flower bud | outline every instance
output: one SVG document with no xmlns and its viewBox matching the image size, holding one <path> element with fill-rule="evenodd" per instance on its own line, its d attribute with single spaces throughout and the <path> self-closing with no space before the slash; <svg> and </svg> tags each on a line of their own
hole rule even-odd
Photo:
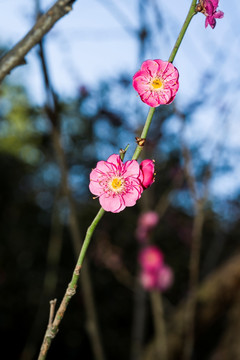
<svg viewBox="0 0 240 360">
<path fill-rule="evenodd" d="M 152 160 L 148 159 L 144 160 L 143 160 L 140 165 L 140 169 L 142 176 L 142 180 L 141 180 L 143 188 L 145 189 L 152 185 L 155 179 L 154 176 L 154 163 Z"/>
</svg>

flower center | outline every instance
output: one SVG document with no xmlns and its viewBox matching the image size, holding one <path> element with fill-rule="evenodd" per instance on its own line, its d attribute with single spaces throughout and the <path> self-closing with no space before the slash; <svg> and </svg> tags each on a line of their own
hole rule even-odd
<svg viewBox="0 0 240 360">
<path fill-rule="evenodd" d="M 163 81 L 159 78 L 155 78 L 151 83 L 152 88 L 155 90 L 161 89 L 163 86 Z"/>
<path fill-rule="evenodd" d="M 111 190 L 115 192 L 119 192 L 123 189 L 124 185 L 124 179 L 120 177 L 113 177 L 115 178 L 111 178 L 108 184 L 108 185 L 110 189 Z"/>
</svg>

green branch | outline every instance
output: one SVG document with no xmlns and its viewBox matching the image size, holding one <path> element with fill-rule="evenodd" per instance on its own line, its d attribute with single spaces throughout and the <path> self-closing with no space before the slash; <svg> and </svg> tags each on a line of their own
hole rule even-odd
<svg viewBox="0 0 240 360">
<path fill-rule="evenodd" d="M 49 324 L 46 332 L 44 338 L 40 351 L 39 355 L 38 360 L 45 360 L 49 348 L 53 339 L 56 335 L 58 331 L 60 323 L 64 315 L 68 305 L 73 295 L 75 294 L 80 273 L 80 272 L 85 256 L 87 250 L 94 231 L 97 225 L 105 212 L 101 207 L 96 216 L 87 230 L 85 238 L 80 252 L 79 257 L 72 276 L 71 282 L 70 282 L 60 305 L 56 314 L 53 322 Z"/>
<path fill-rule="evenodd" d="M 169 57 L 168 61 L 172 63 L 174 60 L 176 56 L 178 50 L 185 34 L 188 27 L 193 16 L 197 13 L 195 9 L 196 7 L 196 0 L 193 0 L 190 7 L 189 11 L 182 27 L 178 37 L 171 53 Z M 152 120 L 153 116 L 154 113 L 156 108 L 150 107 L 146 121 L 141 135 L 141 139 L 146 139 Z M 138 144 L 133 155 L 132 159 L 133 159 L 137 160 L 139 157 L 144 145 L 142 146 Z"/>
<path fill-rule="evenodd" d="M 39 355 L 38 360 L 45 360 L 49 348 L 53 339 L 57 333 L 59 328 L 60 323 L 64 315 L 68 305 L 73 295 L 75 294 L 80 272 L 85 256 L 87 250 L 91 240 L 93 233 L 95 229 L 105 212 L 101 207 L 96 216 L 87 230 L 86 234 L 79 256 L 78 260 L 73 273 L 71 281 L 69 284 L 58 310 L 56 314 L 53 322 L 49 324 L 46 332 L 44 338 Z M 185 21 L 175 44 L 168 61 L 171 62 L 174 60 L 183 38 L 187 29 L 192 18 L 196 13 L 195 8 L 196 4 L 196 0 L 193 0 Z M 150 107 L 146 121 L 143 129 L 141 135 L 140 141 L 139 141 L 134 153 L 132 159 L 137 160 L 139 157 L 144 145 L 144 140 L 146 139 L 152 120 L 155 109 L 154 107 Z M 122 161 L 124 156 L 124 152 L 128 148 L 126 148 L 121 155 Z M 143 140 L 143 144 L 141 144 L 141 140 Z"/>
<path fill-rule="evenodd" d="M 169 57 L 168 61 L 172 63 L 174 60 L 181 43 L 188 27 L 193 16 L 197 13 L 195 9 L 196 7 L 196 0 L 193 0 L 191 4 L 190 8 L 184 23 L 182 27 L 178 37 L 171 53 Z"/>
</svg>

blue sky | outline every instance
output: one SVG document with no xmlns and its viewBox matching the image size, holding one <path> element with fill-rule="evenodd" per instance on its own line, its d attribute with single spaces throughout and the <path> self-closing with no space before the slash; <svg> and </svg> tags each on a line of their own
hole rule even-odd
<svg viewBox="0 0 240 360">
<path fill-rule="evenodd" d="M 83 0 L 75 2 L 73 11 L 59 21 L 47 36 L 47 51 L 54 83 L 59 93 L 71 95 L 82 82 L 94 86 L 101 79 L 108 78 L 122 71 L 129 70 L 129 73 L 133 73 L 139 68 L 140 64 L 138 57 L 138 46 L 135 38 L 127 28 L 126 24 L 137 30 L 139 25 L 138 6 L 138 0 L 124 0 L 120 2 L 112 0 Z M 240 7 L 236 0 L 232 0 L 229 5 L 226 0 L 220 0 L 220 7 L 225 13 L 225 20 L 219 20 L 215 29 L 204 28 L 204 16 L 200 14 L 194 18 L 187 33 L 175 62 L 179 70 L 181 78 L 181 86 L 179 96 L 189 97 L 189 87 L 195 89 L 202 72 L 213 64 L 216 51 L 221 50 L 224 43 L 224 51 L 229 51 L 229 45 L 232 51 L 232 41 L 239 42 L 240 31 L 236 25 L 233 29 L 232 23 L 237 12 L 234 8 L 234 3 Z M 0 0 L 0 17 L 1 43 L 11 46 L 21 39 L 34 23 L 35 11 L 35 0 Z M 191 1 L 182 1 L 172 0 L 168 1 L 158 0 L 166 36 L 164 40 L 161 34 L 157 34 L 152 48 L 146 56 L 150 58 L 161 58 L 165 60 L 168 58 L 186 14 Z M 42 86 L 39 71 L 39 65 L 35 55 L 36 50 L 32 50 L 27 57 L 28 65 L 14 70 L 14 75 L 27 79 L 29 86 L 34 83 L 36 103 L 40 100 Z M 43 10 L 48 9 L 55 1 L 44 0 L 40 2 Z M 149 21 L 151 22 L 152 13 L 149 13 Z M 116 6 L 119 12 L 116 17 Z M 112 3 L 114 7 L 108 5 Z"/>
<path fill-rule="evenodd" d="M 240 85 L 239 68 L 240 29 L 239 25 L 240 5 L 237 0 L 220 0 L 219 9 L 225 12 L 224 19 L 218 20 L 216 28 L 212 30 L 209 26 L 206 30 L 204 26 L 205 18 L 201 13 L 194 17 L 181 46 L 174 63 L 178 68 L 180 75 L 180 87 L 176 100 L 179 107 L 184 108 L 191 101 L 197 100 L 203 93 L 206 98 L 206 102 L 186 129 L 186 138 L 190 144 L 200 140 L 206 144 L 199 151 L 208 160 L 218 143 L 222 141 L 229 150 L 240 150 L 240 131 L 239 108 Z M 46 48 L 52 80 L 56 91 L 65 96 L 74 96 L 81 85 L 95 87 L 101 79 L 114 79 L 121 72 L 128 72 L 130 77 L 137 71 L 141 64 L 138 54 L 139 48 L 134 33 L 139 27 L 139 0 L 77 0 L 73 7 L 73 11 L 59 21 L 46 37 Z M 159 58 L 166 60 L 170 53 L 190 5 L 191 0 L 155 0 L 160 10 L 158 20 L 153 10 L 147 10 L 146 19 L 153 27 L 153 37 L 151 45 L 145 54 L 146 58 Z M 19 41 L 34 24 L 35 14 L 35 0 L 0 0 L 0 22 L 1 44 L 11 47 Z M 33 101 L 40 104 L 44 99 L 44 94 L 40 68 L 35 48 L 27 56 L 27 65 L 16 68 L 11 75 L 11 79 L 24 79 Z M 218 192 L 233 193 L 234 188 L 239 188 L 240 169 L 236 155 L 227 159 L 231 165 L 233 176 L 216 180 L 212 187 Z M 48 9 L 55 1 L 44 0 L 40 2 L 43 10 Z M 155 24 L 159 19 L 165 31 L 158 31 Z M 178 132 L 176 123 L 173 127 L 169 121 L 169 132 Z M 149 4 L 153 4 L 154 0 L 149 0 Z M 139 106 L 146 106 L 140 102 Z"/>
</svg>

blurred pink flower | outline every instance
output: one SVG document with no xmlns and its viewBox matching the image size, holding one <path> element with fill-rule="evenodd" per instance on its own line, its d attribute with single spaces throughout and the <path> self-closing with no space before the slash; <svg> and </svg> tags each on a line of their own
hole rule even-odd
<svg viewBox="0 0 240 360">
<path fill-rule="evenodd" d="M 154 272 L 146 271 L 142 271 L 140 274 L 140 280 L 141 284 L 145 290 L 151 290 L 156 288 L 156 276 Z"/>
<path fill-rule="evenodd" d="M 140 281 L 145 290 L 149 290 L 158 289 L 162 291 L 166 290 L 172 285 L 173 281 L 173 273 L 170 267 L 166 265 L 164 265 L 157 271 L 145 271 L 143 270 L 140 275 Z"/>
<path fill-rule="evenodd" d="M 155 246 L 148 246 L 140 251 L 139 258 L 139 262 L 141 266 L 144 271 L 158 271 L 161 267 L 163 264 L 163 255 L 161 251 Z"/>
<path fill-rule="evenodd" d="M 173 273 L 171 269 L 168 265 L 165 265 L 162 252 L 158 248 L 154 246 L 149 246 L 141 251 L 139 257 L 139 262 L 141 266 L 140 281 L 143 287 L 147 290 L 160 289 L 158 290 L 164 291 L 168 289 L 172 285 L 173 281 Z"/>
<path fill-rule="evenodd" d="M 200 0 L 199 2 L 202 7 L 202 12 L 206 17 L 205 23 L 205 27 L 207 27 L 209 25 L 214 29 L 216 25 L 216 19 L 219 18 L 223 18 L 224 14 L 222 11 L 216 11 L 219 3 L 219 0 Z"/>
<path fill-rule="evenodd" d="M 179 76 L 178 70 L 169 62 L 157 59 L 155 60 L 147 60 L 143 62 L 141 68 L 133 77 L 133 85 L 134 89 L 138 92 L 140 96 L 142 101 L 152 107 L 156 107 L 162 104 L 170 104 L 174 99 L 178 90 L 179 86 L 178 80 Z"/>
<path fill-rule="evenodd" d="M 140 170 L 142 174 L 143 179 L 142 180 L 142 184 L 144 188 L 145 189 L 152 185 L 155 179 L 154 176 L 154 171 L 155 167 L 154 165 L 154 161 L 149 159 L 145 159 L 147 160 L 143 160 L 140 165 Z"/>
<path fill-rule="evenodd" d="M 146 229 L 149 230 L 153 229 L 157 224 L 159 220 L 159 216 L 157 212 L 153 211 L 149 211 L 140 215 L 140 216 L 138 220 L 138 226 Z"/>
<path fill-rule="evenodd" d="M 160 269 L 160 270 L 158 274 L 157 285 L 158 288 L 163 291 L 167 290 L 172 284 L 173 282 L 173 274 L 172 270 L 169 266 L 165 265 Z"/>
<path fill-rule="evenodd" d="M 147 243 L 149 235 L 149 233 L 146 228 L 141 227 L 137 227 L 136 232 L 135 230 L 135 235 L 137 239 L 140 243 Z"/>
<path fill-rule="evenodd" d="M 123 210 L 127 207 L 134 206 L 136 202 L 141 196 L 143 189 L 141 182 L 139 178 L 140 174 L 140 167 L 137 161 L 133 160 L 123 163 L 119 155 L 113 154 L 105 161 L 98 161 L 96 168 L 91 171 L 89 188 L 91 192 L 99 197 L 99 201 L 104 210 L 117 213 Z"/>
<path fill-rule="evenodd" d="M 156 212 L 152 211 L 149 211 L 144 213 L 139 216 L 138 222 L 135 235 L 136 235 L 137 240 L 141 242 L 146 242 L 148 239 L 150 231 L 156 226 L 159 220 L 159 216 Z"/>
</svg>

